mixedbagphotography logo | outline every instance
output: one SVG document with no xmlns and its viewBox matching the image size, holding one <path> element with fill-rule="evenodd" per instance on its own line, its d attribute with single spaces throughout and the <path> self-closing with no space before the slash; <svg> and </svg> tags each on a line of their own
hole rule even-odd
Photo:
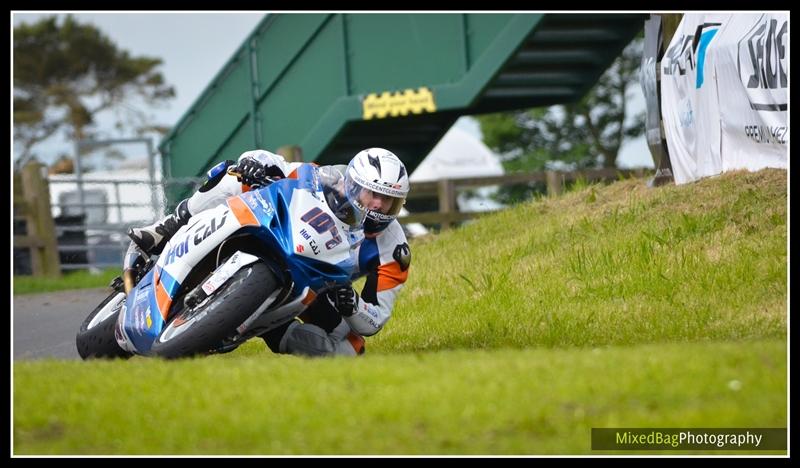
<svg viewBox="0 0 800 468">
<path fill-rule="evenodd" d="M 751 109 L 759 111 L 786 111 L 788 107 L 787 88 L 788 84 L 787 65 L 788 20 L 782 20 L 769 16 L 764 15 L 744 36 L 738 43 L 737 67 L 740 79 L 748 93 Z"/>
<path fill-rule="evenodd" d="M 591 437 L 592 450 L 787 450 L 787 428 L 592 428 Z"/>
</svg>

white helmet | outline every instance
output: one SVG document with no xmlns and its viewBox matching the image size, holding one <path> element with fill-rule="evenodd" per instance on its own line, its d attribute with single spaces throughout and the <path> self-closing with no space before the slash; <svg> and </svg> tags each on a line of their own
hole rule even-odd
<svg viewBox="0 0 800 468">
<path fill-rule="evenodd" d="M 347 168 L 345 176 L 345 189 L 349 199 L 366 212 L 366 218 L 364 222 L 364 230 L 368 232 L 379 232 L 385 229 L 397 216 L 405 202 L 409 189 L 409 180 L 405 166 L 396 155 L 386 149 L 378 148 L 370 148 L 360 152 L 352 159 Z M 391 198 L 391 204 L 385 213 L 369 209 L 370 202 L 374 192 Z"/>
</svg>

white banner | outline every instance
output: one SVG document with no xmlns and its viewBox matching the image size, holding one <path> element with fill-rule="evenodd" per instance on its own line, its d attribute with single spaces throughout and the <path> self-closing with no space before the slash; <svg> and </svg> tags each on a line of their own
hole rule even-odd
<svg viewBox="0 0 800 468">
<path fill-rule="evenodd" d="M 723 171 L 738 169 L 757 170 L 766 167 L 787 168 L 789 132 L 787 117 L 788 105 L 788 14 L 743 14 L 734 16 L 709 52 L 717 71 L 720 100 L 722 140 Z"/>
<path fill-rule="evenodd" d="M 675 33 L 662 62 L 662 115 L 675 182 L 679 184 L 732 169 L 744 168 L 755 170 L 766 167 L 786 167 L 788 158 L 786 147 L 788 140 L 788 127 L 786 118 L 788 69 L 788 16 L 764 14 L 686 14 Z"/>
<path fill-rule="evenodd" d="M 708 66 L 707 53 L 716 36 L 732 15 L 728 14 L 685 14 L 662 60 L 662 112 L 671 165 L 676 183 L 686 183 L 703 176 L 722 172 L 722 167 L 719 140 L 719 111 L 716 81 L 713 67 Z"/>
</svg>

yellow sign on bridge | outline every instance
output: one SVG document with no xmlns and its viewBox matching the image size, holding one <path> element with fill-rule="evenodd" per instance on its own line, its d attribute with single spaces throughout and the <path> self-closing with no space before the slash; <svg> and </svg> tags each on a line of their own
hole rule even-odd
<svg viewBox="0 0 800 468">
<path fill-rule="evenodd" d="M 363 101 L 363 119 L 367 120 L 375 118 L 379 119 L 390 117 L 407 116 L 409 113 L 420 114 L 424 112 L 436 112 L 436 106 L 433 93 L 426 87 L 421 87 L 417 90 L 409 89 L 397 92 L 384 92 L 379 95 L 376 93 L 372 93 L 366 96 Z"/>
</svg>

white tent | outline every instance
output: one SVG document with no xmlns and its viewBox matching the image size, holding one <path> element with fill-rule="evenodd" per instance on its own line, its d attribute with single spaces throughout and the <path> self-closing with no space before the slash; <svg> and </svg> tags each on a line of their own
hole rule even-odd
<svg viewBox="0 0 800 468">
<path fill-rule="evenodd" d="M 458 178 L 503 175 L 504 170 L 497 156 L 480 140 L 458 126 L 453 126 L 445 135 L 410 176 L 410 182 L 436 181 L 445 178 Z"/>
<path fill-rule="evenodd" d="M 459 126 L 454 124 L 450 129 L 410 176 L 411 183 L 437 181 L 445 178 L 450 179 L 503 175 L 504 171 L 499 159 L 482 141 Z M 478 197 L 471 197 L 461 194 L 457 197 L 457 203 L 459 210 L 463 212 L 486 211 L 503 207 L 489 198 L 492 193 L 496 191 L 498 187 L 484 187 L 476 190 Z M 427 234 L 427 229 L 419 223 L 403 224 L 411 237 Z M 407 214 L 404 209 L 400 216 Z"/>
<path fill-rule="evenodd" d="M 450 179 L 489 176 L 499 176 L 505 173 L 498 156 L 494 153 L 478 138 L 456 125 L 451 128 L 410 176 L 410 182 L 434 181 L 446 178 Z M 469 198 L 462 194 L 458 196 L 457 203 L 460 211 L 466 212 L 475 211 L 486 211 L 500 208 L 503 206 L 488 198 L 495 191 L 497 187 L 486 187 L 477 190 L 478 198 Z"/>
</svg>

